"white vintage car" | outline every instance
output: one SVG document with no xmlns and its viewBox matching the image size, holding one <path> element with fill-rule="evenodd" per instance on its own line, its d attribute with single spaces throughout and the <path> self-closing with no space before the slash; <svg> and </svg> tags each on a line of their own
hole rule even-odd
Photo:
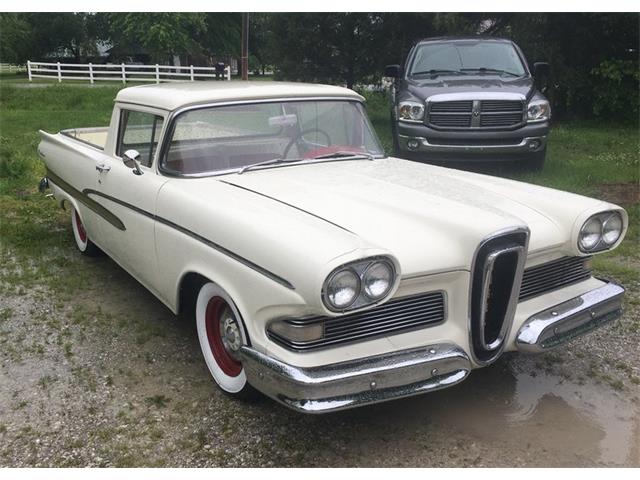
<svg viewBox="0 0 640 480">
<path fill-rule="evenodd" d="M 386 157 L 366 114 L 362 97 L 351 90 L 330 86 L 290 83 L 196 82 L 132 87 L 119 91 L 109 127 L 66 130 L 54 135 L 43 132 L 38 152 L 48 168 L 40 189 L 51 188 L 56 200 L 69 211 L 77 248 L 88 256 L 103 250 L 176 313 L 192 312 L 205 362 L 220 389 L 242 397 L 256 389 L 287 406 L 303 412 L 321 413 L 428 392 L 460 383 L 473 369 L 491 364 L 505 351 L 542 352 L 620 317 L 623 287 L 591 275 L 591 255 L 613 249 L 622 241 L 629 221 L 626 212 L 616 205 L 535 185 Z"/>
</svg>

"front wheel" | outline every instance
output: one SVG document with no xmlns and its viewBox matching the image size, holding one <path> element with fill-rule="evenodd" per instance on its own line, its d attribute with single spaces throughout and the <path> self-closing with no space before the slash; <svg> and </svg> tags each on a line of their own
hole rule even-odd
<svg viewBox="0 0 640 480">
<path fill-rule="evenodd" d="M 245 399 L 254 397 L 255 390 L 248 384 L 245 373 L 238 355 L 240 347 L 248 344 L 248 339 L 239 313 L 232 299 L 224 290 L 214 283 L 210 282 L 203 284 L 199 291 L 196 302 L 196 319 L 199 341 L 205 362 L 216 384 L 225 392 L 235 397 Z"/>
<path fill-rule="evenodd" d="M 546 147 L 538 152 L 532 153 L 526 161 L 525 170 L 533 172 L 539 172 L 543 170 L 546 158 Z"/>
<path fill-rule="evenodd" d="M 72 205 L 71 212 L 71 218 L 74 237 L 78 250 L 83 254 L 89 256 L 97 256 L 102 252 L 90 239 L 78 211 Z"/>
</svg>

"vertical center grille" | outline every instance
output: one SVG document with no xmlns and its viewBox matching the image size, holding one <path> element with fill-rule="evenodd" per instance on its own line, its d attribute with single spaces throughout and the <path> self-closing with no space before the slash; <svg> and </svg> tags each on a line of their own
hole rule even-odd
<svg viewBox="0 0 640 480">
<path fill-rule="evenodd" d="M 493 237 L 481 244 L 475 256 L 472 271 L 470 302 L 470 330 L 472 351 L 477 362 L 481 364 L 487 364 L 497 359 L 504 347 L 504 343 L 509 333 L 518 299 L 522 277 L 528 239 L 528 231 L 522 230 Z"/>
</svg>

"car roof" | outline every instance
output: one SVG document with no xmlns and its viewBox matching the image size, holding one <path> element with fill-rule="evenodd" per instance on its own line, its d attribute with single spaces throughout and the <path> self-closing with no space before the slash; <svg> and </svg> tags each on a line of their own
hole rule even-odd
<svg viewBox="0 0 640 480">
<path fill-rule="evenodd" d="M 171 111 L 186 106 L 211 103 L 275 99 L 334 97 L 363 101 L 363 97 L 349 89 L 336 86 L 317 84 L 286 82 L 258 81 L 200 81 L 192 82 L 181 82 L 146 85 L 131 87 L 120 90 L 116 97 L 116 102 L 130 103 L 153 107 Z"/>
</svg>

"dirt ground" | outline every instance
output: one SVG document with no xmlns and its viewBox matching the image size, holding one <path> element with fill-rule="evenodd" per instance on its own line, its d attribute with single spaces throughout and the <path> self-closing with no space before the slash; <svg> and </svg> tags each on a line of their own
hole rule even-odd
<svg viewBox="0 0 640 480">
<path fill-rule="evenodd" d="M 495 365 L 473 372 L 468 380 L 453 388 L 413 398 L 322 416 L 302 416 L 266 399 L 251 404 L 234 401 L 216 389 L 201 358 L 194 325 L 174 317 L 167 308 L 106 256 L 90 260 L 72 251 L 60 267 L 60 283 L 74 280 L 66 276 L 80 275 L 82 286 L 62 294 L 44 286 L 14 284 L 0 295 L 0 466 L 458 466 L 640 466 L 640 282 L 627 282 L 626 316 L 612 325 L 542 356 L 505 355 Z M 23 264 L 6 262 L 4 279 L 12 278 L 6 270 L 25 268 Z"/>
</svg>

